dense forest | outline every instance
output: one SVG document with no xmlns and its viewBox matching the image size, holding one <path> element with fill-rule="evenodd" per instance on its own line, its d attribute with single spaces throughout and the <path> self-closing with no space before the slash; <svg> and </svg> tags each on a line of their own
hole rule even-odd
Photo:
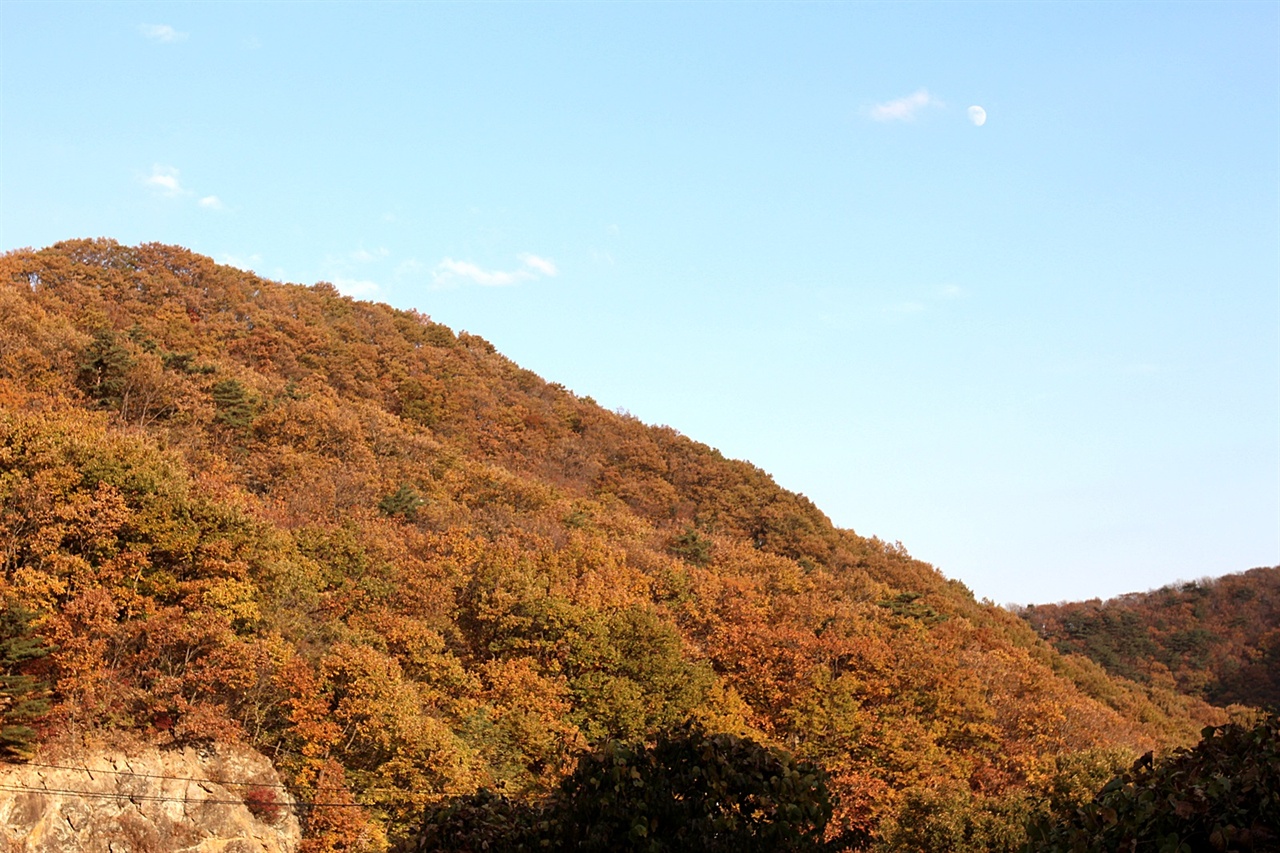
<svg viewBox="0 0 1280 853">
<path fill-rule="evenodd" d="M 424 844 L 423 815 L 453 809 L 525 810 L 577 779 L 600 788 L 592 767 L 636 769 L 667 744 L 784 768 L 805 796 L 808 773 L 820 773 L 827 792 L 813 802 L 826 838 L 881 850 L 1012 850 L 1025 841 L 1029 820 L 1086 803 L 1104 782 L 1143 753 L 1190 745 L 1229 714 L 1207 703 L 1238 694 L 1179 692 L 1179 664 L 1166 662 L 1171 679 L 1135 669 L 1116 677 L 1087 657 L 1055 648 L 1018 616 L 984 602 L 899 546 L 837 528 L 807 499 L 777 486 L 766 473 L 673 431 L 609 411 L 510 362 L 481 337 L 438 325 L 423 314 L 345 298 L 326 282 L 309 287 L 268 281 L 176 247 L 81 240 L 0 257 L 0 708 L 9 758 L 71 752 L 87 740 L 126 735 L 159 744 L 243 742 L 269 756 L 300 800 L 351 804 L 306 813 L 307 853 Z"/>
<path fill-rule="evenodd" d="M 1233 703 L 1280 709 L 1280 566 L 1160 588 L 1146 593 L 1133 593 L 1113 599 L 1025 607 L 1018 611 L 1042 637 L 1062 652 L 1086 655 L 1114 674 L 1138 682 L 1169 687 L 1224 707 Z"/>
</svg>

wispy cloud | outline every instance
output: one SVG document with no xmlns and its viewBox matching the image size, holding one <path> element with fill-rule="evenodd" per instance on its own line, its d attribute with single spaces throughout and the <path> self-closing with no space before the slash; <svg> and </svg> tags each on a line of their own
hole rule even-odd
<svg viewBox="0 0 1280 853">
<path fill-rule="evenodd" d="M 520 260 L 528 267 L 548 277 L 554 277 L 558 274 L 558 270 L 555 264 L 551 260 L 527 253 L 520 255 Z"/>
<path fill-rule="evenodd" d="M 409 258 L 398 263 L 395 267 L 393 273 L 394 279 L 398 282 L 402 282 L 406 281 L 410 282 L 419 281 L 426 276 L 428 271 L 426 264 L 414 258 Z"/>
<path fill-rule="evenodd" d="M 345 295 L 360 298 L 369 298 L 381 293 L 382 287 L 371 275 L 377 276 L 377 272 L 371 273 L 370 268 L 379 269 L 381 263 L 390 257 L 391 251 L 385 247 L 367 248 L 362 245 L 355 250 L 327 255 L 324 259 L 322 268 L 325 272 L 326 279 Z"/>
<path fill-rule="evenodd" d="M 370 263 L 388 257 L 391 252 L 385 247 L 379 247 L 373 250 L 365 249 L 363 246 L 350 254 L 351 260 L 360 263 Z"/>
<path fill-rule="evenodd" d="M 343 295 L 355 297 L 367 297 L 377 294 L 380 289 L 378 284 L 371 280 L 340 276 L 333 276 L 332 283 Z"/>
<path fill-rule="evenodd" d="M 433 281 L 436 287 L 451 287 L 468 284 L 490 287 L 510 286 L 544 277 L 554 277 L 559 273 L 554 261 L 531 254 L 524 254 L 519 257 L 524 266 L 518 269 L 507 271 L 485 269 L 473 263 L 446 258 L 439 263 L 432 272 Z"/>
<path fill-rule="evenodd" d="M 152 167 L 151 174 L 143 179 L 143 183 L 147 186 L 158 191 L 165 196 L 174 197 L 188 193 L 181 185 L 179 178 L 179 170 L 173 167 L 157 164 Z"/>
<path fill-rule="evenodd" d="M 258 266 L 262 263 L 262 257 L 259 253 L 255 253 L 245 256 L 224 253 L 220 257 L 219 262 L 223 264 L 235 267 L 242 270 L 252 271 L 256 271 Z"/>
<path fill-rule="evenodd" d="M 913 121 L 920 112 L 927 108 L 942 106 L 942 102 L 922 88 L 910 95 L 874 105 L 870 111 L 870 116 L 873 120 L 882 122 L 897 121 Z"/>
<path fill-rule="evenodd" d="M 182 184 L 179 168 L 161 164 L 154 164 L 149 174 L 141 176 L 140 180 L 143 185 L 162 197 L 174 199 L 191 197 L 197 194 Z M 200 207 L 207 210 L 222 211 L 227 209 L 225 204 L 219 196 L 212 194 L 198 196 L 195 203 Z"/>
<path fill-rule="evenodd" d="M 143 24 L 139 26 L 139 30 L 146 38 L 159 43 L 173 43 L 182 41 L 188 38 L 188 33 L 178 31 L 173 27 L 167 24 Z"/>
<path fill-rule="evenodd" d="M 441 286 L 451 286 L 462 283 L 469 283 L 485 286 L 509 286 L 535 277 L 531 271 L 527 270 L 506 271 L 486 270 L 472 263 L 445 258 L 437 266 L 433 272 L 435 283 Z"/>
</svg>

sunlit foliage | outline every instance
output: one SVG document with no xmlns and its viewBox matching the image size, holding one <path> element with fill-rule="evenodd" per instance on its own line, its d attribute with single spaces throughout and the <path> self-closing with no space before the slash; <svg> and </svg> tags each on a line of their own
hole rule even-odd
<svg viewBox="0 0 1280 853">
<path fill-rule="evenodd" d="M 344 804 L 306 814 L 308 850 L 379 850 L 414 833 L 424 811 L 494 789 L 515 805 L 535 802 L 586 766 L 592 746 L 641 743 L 691 721 L 713 738 L 732 735 L 822 771 L 831 799 L 827 835 L 914 850 L 1017 846 L 1024 821 L 1058 799 L 1086 799 L 1083 782 L 1145 751 L 1186 743 L 1225 714 L 1167 689 L 1115 680 L 1085 658 L 1060 656 L 1016 616 L 987 605 L 898 546 L 835 528 L 807 498 L 781 489 L 762 471 L 678 434 L 604 409 L 515 365 L 477 335 L 449 330 L 423 315 L 343 298 L 331 285 L 285 286 L 174 247 L 85 240 L 0 257 L 0 599 L 29 609 L 14 632 L 44 657 L 4 664 L 38 680 L 50 703 L 26 723 L 35 742 L 117 727 L 165 744 L 241 740 L 271 755 L 299 799 Z"/>
<path fill-rule="evenodd" d="M 797 761 L 787 753 L 729 734 L 710 734 L 695 724 L 661 730 L 650 744 L 610 740 L 580 759 L 577 769 L 552 794 L 534 802 L 517 803 L 486 789 L 429 811 L 418 836 L 408 845 L 410 850 L 532 850 L 629 851 L 659 853 L 696 850 L 711 853 L 775 853 L 851 849 L 847 839 L 824 844 L 824 832 L 832 812 L 823 771 Z"/>
<path fill-rule="evenodd" d="M 1109 600 L 1033 606 L 1021 609 L 1020 614 L 1046 639 L 1062 652 L 1084 654 L 1103 665 L 1108 671 L 1137 681 L 1175 688 L 1221 705 L 1240 703 L 1257 707 L 1280 707 L 1280 566 L 1165 587 L 1148 593 L 1136 593 Z"/>
<path fill-rule="evenodd" d="M 1202 851 L 1268 851 L 1280 849 L 1280 718 L 1273 715 L 1251 726 L 1234 723 L 1205 729 L 1200 744 L 1157 760 L 1147 753 L 1125 773 L 1113 777 L 1092 801 L 1041 819 L 1031 828 L 1026 853 L 1089 853 L 1122 850 L 1156 850 L 1171 853 Z"/>
</svg>

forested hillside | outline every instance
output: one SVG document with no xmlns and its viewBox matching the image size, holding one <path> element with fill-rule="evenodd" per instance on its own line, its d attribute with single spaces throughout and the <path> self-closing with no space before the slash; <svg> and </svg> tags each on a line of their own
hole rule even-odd
<svg viewBox="0 0 1280 853">
<path fill-rule="evenodd" d="M 423 315 L 345 298 L 327 283 L 307 287 L 268 281 L 176 247 L 90 240 L 0 257 L 0 540 L 4 745 L 10 756 L 51 755 L 118 730 L 159 743 L 244 742 L 270 757 L 299 800 L 360 804 L 308 813 L 306 850 L 374 850 L 412 835 L 424 808 L 489 787 L 519 800 L 553 789 L 589 747 L 611 737 L 638 742 L 686 721 L 783 749 L 826 770 L 836 802 L 828 835 L 869 836 L 888 850 L 1007 849 L 1020 841 L 1024 819 L 1054 802 L 1083 798 L 1140 752 L 1194 742 L 1201 727 L 1227 716 L 1155 679 L 1143 685 L 1112 677 L 1087 658 L 1057 652 L 1017 616 L 986 604 L 898 546 L 836 528 L 808 499 L 778 487 L 766 473 L 666 428 L 611 412 L 510 362 L 481 337 L 448 329 Z"/>
<path fill-rule="evenodd" d="M 1040 635 L 1062 652 L 1082 654 L 1104 666 L 1109 672 L 1139 682 L 1173 688 L 1221 706 L 1237 703 L 1260 707 L 1280 708 L 1280 567 L 1272 567 L 1130 594 L 1113 599 L 1026 607 L 1019 612 Z"/>
</svg>

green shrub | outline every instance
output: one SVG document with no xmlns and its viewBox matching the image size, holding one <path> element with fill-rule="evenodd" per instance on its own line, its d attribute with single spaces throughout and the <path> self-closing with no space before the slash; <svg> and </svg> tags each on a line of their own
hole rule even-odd
<svg viewBox="0 0 1280 853">
<path fill-rule="evenodd" d="M 1201 743 L 1157 761 L 1148 753 L 1127 772 L 1114 777 L 1089 804 L 1030 825 L 1026 853 L 1097 853 L 1120 850 L 1147 850 L 1174 853 L 1205 851 L 1280 851 L 1280 716 L 1273 715 L 1252 728 L 1234 724 L 1203 729 Z"/>
<path fill-rule="evenodd" d="M 235 430 L 243 430 L 250 426 L 257 413 L 257 405 L 250 393 L 241 382 L 235 379 L 224 379 L 212 386 L 211 394 L 216 410 L 215 421 Z"/>
<path fill-rule="evenodd" d="M 610 741 L 581 760 L 575 772 L 551 796 L 540 802 L 520 803 L 484 789 L 428 812 L 421 832 L 408 849 L 415 851 L 487 851 L 556 850 L 662 853 L 705 850 L 709 853 L 776 853 L 824 850 L 823 835 L 832 811 L 824 772 L 787 754 L 730 734 L 710 734 L 695 724 L 684 724 L 659 734 L 651 745 Z"/>
<path fill-rule="evenodd" d="M 379 511 L 388 516 L 399 516 L 411 520 L 415 517 L 418 509 L 425 504 L 424 500 L 412 485 L 406 483 L 400 485 L 396 491 L 383 497 L 378 505 Z"/>
<path fill-rule="evenodd" d="M 707 566 L 711 560 L 712 543 L 709 539 L 699 534 L 697 530 L 691 527 L 681 534 L 673 538 L 668 545 L 668 550 L 674 555 L 692 564 L 699 566 Z"/>
</svg>

